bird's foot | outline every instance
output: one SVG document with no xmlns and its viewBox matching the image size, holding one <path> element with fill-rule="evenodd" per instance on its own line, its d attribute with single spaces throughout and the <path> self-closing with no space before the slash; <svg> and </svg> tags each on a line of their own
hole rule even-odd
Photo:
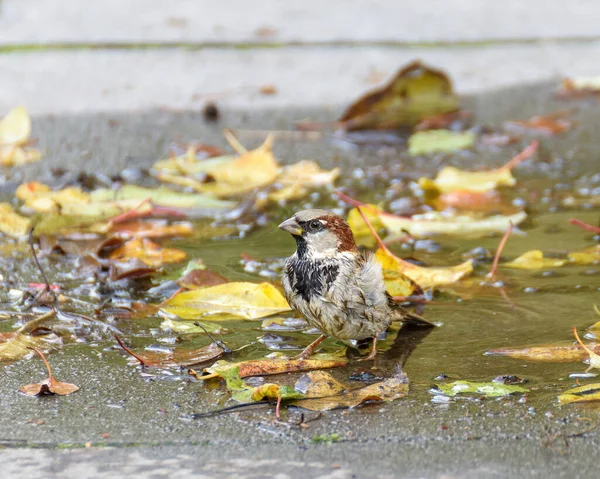
<svg viewBox="0 0 600 479">
<path fill-rule="evenodd" d="M 370 352 L 366 357 L 358 359 L 358 361 L 367 361 L 374 360 L 377 354 L 377 348 L 376 350 L 377 341 L 377 337 L 373 337 L 372 344 Z"/>
<path fill-rule="evenodd" d="M 326 335 L 321 335 L 318 339 L 314 341 L 309 345 L 298 355 L 293 358 L 295 359 L 306 359 L 313 355 L 317 346 L 324 340 L 326 339 Z"/>
</svg>

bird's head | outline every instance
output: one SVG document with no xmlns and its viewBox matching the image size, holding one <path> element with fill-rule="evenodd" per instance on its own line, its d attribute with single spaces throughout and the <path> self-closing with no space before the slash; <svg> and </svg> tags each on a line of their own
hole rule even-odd
<svg viewBox="0 0 600 479">
<path fill-rule="evenodd" d="M 339 253 L 352 252 L 357 252 L 357 247 L 350 227 L 344 219 L 337 215 L 326 210 L 313 209 L 300 211 L 279 225 L 281 229 L 291 234 L 296 241 L 298 249 L 298 256 L 306 256 L 317 259 L 336 257 Z"/>
</svg>

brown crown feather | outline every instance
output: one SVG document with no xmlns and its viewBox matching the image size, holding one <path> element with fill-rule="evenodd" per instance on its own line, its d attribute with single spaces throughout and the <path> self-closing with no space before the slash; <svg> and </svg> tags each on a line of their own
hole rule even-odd
<svg viewBox="0 0 600 479">
<path fill-rule="evenodd" d="M 327 228 L 335 234 L 339 239 L 338 251 L 342 252 L 347 251 L 356 252 L 358 249 L 353 234 L 349 225 L 344 219 L 337 215 L 333 214 L 330 214 L 319 218 L 327 222 Z"/>
</svg>

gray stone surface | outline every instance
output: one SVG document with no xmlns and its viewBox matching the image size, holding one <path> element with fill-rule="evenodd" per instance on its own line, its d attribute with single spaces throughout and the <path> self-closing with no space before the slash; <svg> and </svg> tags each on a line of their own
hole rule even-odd
<svg viewBox="0 0 600 479">
<path fill-rule="evenodd" d="M 226 107 L 236 108 L 327 107 L 344 105 L 391 77 L 399 67 L 416 58 L 446 70 L 453 79 L 458 93 L 470 93 L 550 79 L 566 76 L 592 75 L 599 72 L 596 59 L 600 57 L 600 41 L 582 44 L 549 43 L 526 45 L 495 45 L 471 47 L 399 48 L 365 47 L 326 47 L 314 48 L 292 47 L 269 49 L 232 50 L 210 49 L 191 51 L 183 49 L 43 51 L 0 55 L 0 112 L 4 112 L 18 104 L 25 104 L 33 114 L 50 114 L 140 110 L 152 108 L 198 110 L 211 98 Z M 264 85 L 274 85 L 278 91 L 273 95 L 260 94 L 259 88 Z"/>
<path fill-rule="evenodd" d="M 561 0 L 539 0 L 524 2 L 520 0 L 491 1 L 471 0 L 326 0 L 295 0 L 291 1 L 269 0 L 232 0 L 221 2 L 210 0 L 85 0 L 3 0 L 0 18 L 0 44 L 94 43 L 98 42 L 131 43 L 176 42 L 192 43 L 337 42 L 448 42 L 502 40 L 527 40 L 539 38 L 577 38 L 596 37 L 600 34 L 597 22 L 600 15 L 600 4 L 594 0 L 577 0 L 566 3 Z"/>
</svg>

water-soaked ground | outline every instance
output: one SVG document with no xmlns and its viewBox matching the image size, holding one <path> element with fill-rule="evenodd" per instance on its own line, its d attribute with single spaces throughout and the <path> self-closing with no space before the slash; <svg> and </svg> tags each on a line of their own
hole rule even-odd
<svg viewBox="0 0 600 479">
<path fill-rule="evenodd" d="M 188 414 L 213 410 L 230 404 L 225 388 L 218 383 L 202 384 L 183 375 L 143 372 L 128 364 L 109 335 L 94 330 L 88 339 L 67 345 L 49 355 L 56 377 L 77 384 L 82 390 L 68 397 L 28 398 L 16 392 L 21 385 L 44 379 L 40 360 L 25 360 L 1 366 L 0 405 L 3 415 L 0 443 L 10 446 L 80 446 L 86 443 L 124 445 L 202 445 L 236 444 L 247 449 L 254 444 L 308 445 L 313 436 L 336 433 L 347 446 L 341 457 L 349 459 L 374 444 L 393 443 L 423 444 L 425 454 L 440 441 L 479 439 L 491 445 L 487 452 L 473 453 L 491 463 L 505 464 L 503 441 L 519 439 L 531 449 L 531 459 L 541 451 L 569 452 L 561 435 L 581 432 L 598 421 L 596 409 L 557 405 L 557 394 L 575 385 L 569 374 L 587 369 L 583 363 L 536 363 L 482 354 L 492 348 L 572 341 L 572 326 L 582 330 L 599 320 L 592 307 L 600 298 L 600 266 L 567 266 L 537 271 L 501 270 L 499 277 L 506 287 L 481 286 L 490 265 L 483 261 L 470 279 L 440 295 L 423 309 L 425 317 L 441 326 L 428 334 L 409 331 L 389 334 L 371 372 L 386 377 L 400 361 L 412 382 L 409 396 L 396 402 L 345 411 L 306 414 L 304 427 L 298 425 L 300 414 L 295 409 L 283 414 L 283 423 L 274 422 L 274 409 L 267 407 L 193 421 L 181 419 Z M 47 156 L 41 163 L 6 173 L 3 193 L 10 197 L 13 187 L 25 179 L 51 179 L 50 167 L 113 174 L 132 164 L 147 167 L 164 154 L 174 138 L 222 145 L 221 128 L 286 129 L 299 118 L 330 119 L 332 112 L 264 112 L 248 116 L 226 111 L 220 125 L 207 125 L 200 114 L 164 112 L 143 114 L 66 118 L 39 118 L 34 129 Z M 519 182 L 512 195 L 527 204 L 530 219 L 521 226 L 527 235 L 512 235 L 502 256 L 511 259 L 532 248 L 558 255 L 594 244 L 594 235 L 569 225 L 567 219 L 574 216 L 588 223 L 598 224 L 598 207 L 570 209 L 561 206 L 561 199 L 573 193 L 581 194 L 600 189 L 600 146 L 597 142 L 600 116 L 596 103 L 578 103 L 574 130 L 557 137 L 542 138 L 537 162 L 528 161 L 515 172 Z M 501 165 L 521 147 L 480 148 L 475 152 L 413 160 L 400 155 L 393 146 L 355 147 L 343 140 L 327 137 L 318 141 L 279 140 L 274 151 L 283 163 L 314 157 L 325 167 L 341 165 L 345 184 L 363 183 L 361 199 L 383 200 L 391 179 L 406 188 L 411 179 L 433 174 L 445 163 L 472 169 Z M 267 225 L 241 239 L 221 241 L 184 239 L 171 243 L 206 262 L 209 268 L 232 280 L 259 281 L 262 277 L 244 270 L 240 253 L 259 259 L 283 258 L 293 252 L 293 241 L 274 226 L 287 212 L 282 211 Z M 504 119 L 523 119 L 567 106 L 554 100 L 550 84 L 495 93 L 466 102 L 475 113 L 477 124 L 497 125 Z M 441 373 L 453 379 L 488 381 L 499 375 L 515 375 L 526 379 L 530 394 L 504 398 L 435 404 L 429 391 Z M 291 346 L 301 348 L 315 338 L 301 331 L 266 331 L 259 320 L 221 322 L 235 333 L 222 337 L 231 348 L 252 344 L 234 355 L 233 359 L 263 357 L 274 349 Z M 450 265 L 464 261 L 463 255 L 479 246 L 494 252 L 499 237 L 479 239 L 440 239 L 428 249 L 394 249 L 400 255 L 414 257 L 429 265 Z M 174 336 L 159 329 L 160 318 L 122 320 L 115 323 L 136 350 Z M 28 259 L 0 273 L 16 284 L 39 278 Z M 331 371 L 337 378 L 350 383 L 349 376 L 367 365 L 351 360 L 349 367 Z M 43 263 L 58 281 L 67 277 L 59 259 L 44 258 Z M 337 206 L 327 193 L 310 198 L 311 204 Z M 240 140 L 250 146 L 262 141 L 263 137 L 239 131 Z M 210 341 L 203 335 L 183 340 L 202 346 Z M 585 436 L 586 446 L 599 443 L 596 431 Z M 11 331 L 13 320 L 0 321 L 0 331 Z M 180 267 L 170 267 L 164 279 L 177 276 Z M 323 344 L 329 351 L 340 347 L 333 339 Z M 460 461 L 448 468 L 459 471 Z M 421 463 L 414 470 L 428 470 Z"/>
</svg>

